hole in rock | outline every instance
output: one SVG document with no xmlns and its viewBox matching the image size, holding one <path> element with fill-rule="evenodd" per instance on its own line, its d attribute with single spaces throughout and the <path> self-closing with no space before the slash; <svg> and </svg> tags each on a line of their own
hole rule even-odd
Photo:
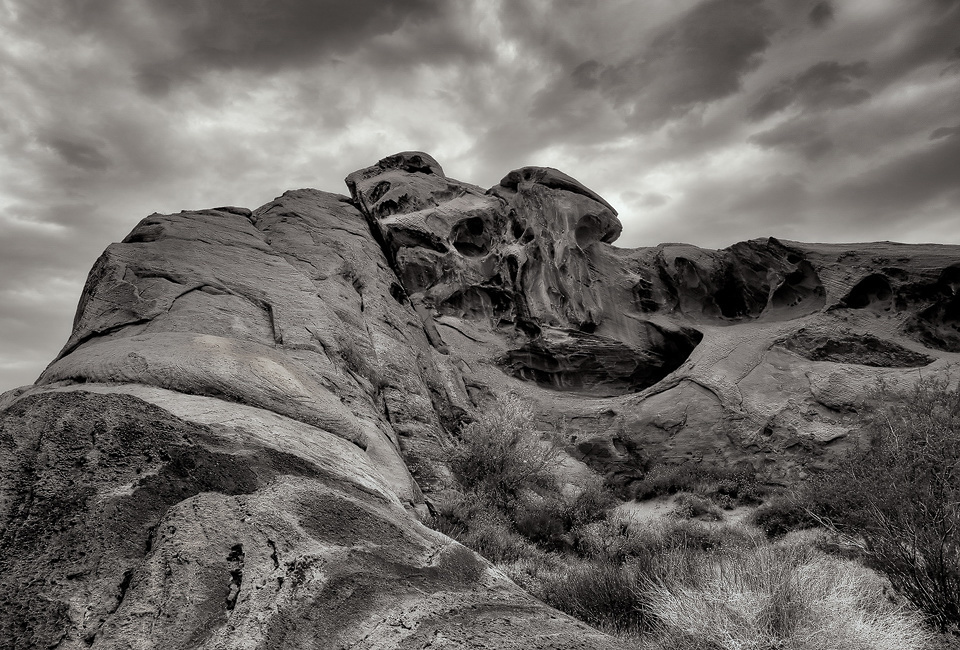
<svg viewBox="0 0 960 650">
<path fill-rule="evenodd" d="M 511 232 L 514 239 L 519 240 L 523 235 L 525 231 L 524 225 L 518 220 L 514 217 L 511 221 Z"/>
<path fill-rule="evenodd" d="M 390 190 L 391 186 L 390 182 L 386 181 L 380 181 L 370 192 L 369 197 L 370 203 L 376 203 Z"/>
<path fill-rule="evenodd" d="M 491 236 L 482 218 L 478 217 L 470 217 L 456 223 L 451 230 L 450 239 L 454 247 L 463 255 L 469 257 L 480 257 L 488 254 L 491 241 Z"/>
<path fill-rule="evenodd" d="M 756 300 L 749 300 L 753 297 L 748 294 L 741 282 L 729 273 L 726 281 L 721 285 L 714 295 L 714 300 L 722 316 L 729 319 L 736 319 L 757 313 L 762 309 L 762 305 Z"/>
<path fill-rule="evenodd" d="M 577 245 L 581 248 L 585 248 L 596 242 L 601 240 L 603 233 L 602 225 L 598 217 L 594 215 L 585 215 L 579 221 L 575 229 L 575 238 Z"/>
<path fill-rule="evenodd" d="M 390 294 L 397 302 L 401 304 L 405 304 L 407 300 L 406 292 L 400 284 L 395 282 L 392 282 L 389 288 Z"/>
<path fill-rule="evenodd" d="M 431 259 L 426 259 L 422 260 L 414 258 L 412 259 L 400 259 L 401 279 L 403 287 L 407 289 L 409 293 L 416 293 L 424 290 L 432 286 L 438 281 L 440 270 L 436 264 L 431 264 Z"/>
<path fill-rule="evenodd" d="M 942 299 L 922 311 L 907 324 L 906 329 L 917 334 L 920 341 L 929 347 L 949 352 L 960 352 L 960 293 L 949 298 Z"/>
<path fill-rule="evenodd" d="M 415 204 L 407 194 L 402 194 L 395 199 L 391 198 L 383 200 L 375 206 L 374 211 L 377 218 L 381 219 L 391 215 L 409 212 L 417 209 Z"/>
<path fill-rule="evenodd" d="M 483 319 L 499 319 L 513 314 L 514 304 L 509 294 L 502 290 L 491 287 L 470 287 L 462 291 L 458 291 L 437 305 L 438 311 L 443 314 L 472 320 Z"/>
<path fill-rule="evenodd" d="M 809 262 L 802 260 L 796 270 L 788 274 L 781 285 L 774 292 L 770 300 L 770 308 L 777 310 L 786 309 L 790 310 L 801 309 L 805 312 L 817 311 L 823 308 L 825 304 L 825 290 L 816 271 Z"/>
<path fill-rule="evenodd" d="M 889 311 L 892 306 L 893 292 L 888 279 L 883 274 L 871 274 L 859 281 L 842 300 L 843 305 L 855 309 L 863 309 L 868 308 Z"/>
<path fill-rule="evenodd" d="M 939 287 L 942 292 L 948 295 L 956 295 L 960 289 L 960 265 L 956 265 L 947 268 L 942 272 L 938 282 Z"/>
<path fill-rule="evenodd" d="M 583 331 L 545 328 L 538 337 L 517 349 L 508 351 L 500 360 L 504 367 L 515 376 L 554 390 L 571 391 L 594 396 L 611 396 L 637 392 L 655 384 L 682 365 L 702 339 L 703 335 L 694 329 L 668 330 L 648 321 L 637 335 L 637 342 L 631 345 L 618 340 Z"/>
</svg>

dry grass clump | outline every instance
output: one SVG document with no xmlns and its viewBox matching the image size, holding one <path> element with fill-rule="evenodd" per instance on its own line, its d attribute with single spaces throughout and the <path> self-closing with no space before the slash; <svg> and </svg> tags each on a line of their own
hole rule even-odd
<svg viewBox="0 0 960 650">
<path fill-rule="evenodd" d="M 645 594 L 650 611 L 660 624 L 660 648 L 675 650 L 729 649 L 836 650 L 899 650 L 927 648 L 932 641 L 916 611 L 892 602 L 881 580 L 872 572 L 852 562 L 834 559 L 808 547 L 762 545 L 704 556 L 701 563 L 691 563 L 688 557 L 679 557 L 671 564 L 668 560 L 660 564 L 663 571 L 652 580 Z"/>
</svg>

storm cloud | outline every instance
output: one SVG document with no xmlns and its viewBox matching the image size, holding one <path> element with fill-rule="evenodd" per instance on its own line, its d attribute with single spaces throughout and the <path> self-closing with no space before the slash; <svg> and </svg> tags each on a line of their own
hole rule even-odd
<svg viewBox="0 0 960 650">
<path fill-rule="evenodd" d="M 300 0 L 72 0 L 56 3 L 9 0 L 0 4 L 0 282 L 0 390 L 32 381 L 65 341 L 85 275 L 100 252 L 148 214 L 229 204 L 257 207 L 289 188 L 310 187 L 344 192 L 343 176 L 398 150 L 419 149 L 434 154 L 450 175 L 489 187 L 511 169 L 536 163 L 560 168 L 606 197 L 619 211 L 625 227 L 619 245 L 638 246 L 678 240 L 716 248 L 761 235 L 830 242 L 872 239 L 960 243 L 960 134 L 955 110 L 960 103 L 960 2 L 953 0 L 673 0 L 582 2 L 575 0 L 357 0 L 352 2 Z"/>
</svg>

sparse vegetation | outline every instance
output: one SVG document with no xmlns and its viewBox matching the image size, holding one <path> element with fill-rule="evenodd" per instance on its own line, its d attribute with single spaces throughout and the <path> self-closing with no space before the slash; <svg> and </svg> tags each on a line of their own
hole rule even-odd
<svg viewBox="0 0 960 650">
<path fill-rule="evenodd" d="M 803 506 L 824 525 L 859 544 L 865 561 L 888 577 L 896 590 L 910 600 L 941 630 L 960 631 L 960 391 L 937 379 L 925 379 L 917 383 L 906 398 L 891 399 L 888 388 L 880 385 L 874 397 L 878 407 L 867 425 L 872 439 L 837 466 L 837 470 L 808 487 L 800 496 Z"/>
<path fill-rule="evenodd" d="M 675 502 L 675 508 L 672 514 L 676 517 L 682 519 L 700 519 L 712 521 L 718 521 L 722 520 L 723 516 L 720 508 L 707 498 L 699 495 L 684 492 L 677 495 Z"/>
<path fill-rule="evenodd" d="M 647 472 L 643 479 L 632 484 L 631 489 L 632 496 L 639 501 L 685 492 L 706 497 L 722 508 L 729 509 L 739 505 L 754 505 L 762 502 L 765 492 L 757 481 L 753 471 L 746 468 L 733 468 L 693 465 L 688 463 L 679 465 L 657 465 Z"/>
<path fill-rule="evenodd" d="M 536 433 L 532 415 L 515 399 L 506 399 L 463 429 L 460 439 L 446 451 L 450 466 L 459 483 L 434 503 L 433 526 L 483 554 L 535 597 L 602 630 L 637 643 L 638 647 L 680 650 L 752 648 L 814 649 L 877 648 L 918 649 L 928 647 L 928 636 L 916 611 L 906 602 L 891 599 L 888 585 L 876 574 L 855 562 L 818 551 L 809 535 L 798 543 L 766 540 L 811 523 L 806 510 L 792 501 L 773 497 L 752 518 L 757 527 L 722 523 L 721 504 L 756 503 L 763 491 L 750 473 L 664 468 L 643 484 L 642 494 L 672 494 L 679 515 L 642 525 L 617 513 L 616 501 L 598 478 L 574 490 L 563 484 L 561 456 L 551 440 Z"/>
</svg>

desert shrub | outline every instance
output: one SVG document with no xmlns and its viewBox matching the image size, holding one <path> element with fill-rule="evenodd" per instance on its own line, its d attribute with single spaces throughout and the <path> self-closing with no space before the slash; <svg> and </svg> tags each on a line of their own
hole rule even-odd
<svg viewBox="0 0 960 650">
<path fill-rule="evenodd" d="M 605 519 L 581 525 L 571 531 L 572 544 L 576 552 L 583 558 L 615 564 L 620 564 L 629 558 L 647 558 L 651 556 L 648 531 L 620 517 L 609 517 Z"/>
<path fill-rule="evenodd" d="M 716 486 L 710 494 L 715 500 L 722 501 L 729 507 L 736 505 L 752 505 L 761 503 L 765 497 L 766 491 L 757 480 L 755 472 L 751 470 L 736 469 L 718 474 Z"/>
<path fill-rule="evenodd" d="M 691 490 L 702 480 L 702 474 L 689 465 L 674 466 L 670 465 L 656 465 L 639 481 L 632 483 L 633 498 L 640 501 L 676 493 L 685 490 Z"/>
<path fill-rule="evenodd" d="M 433 512 L 431 518 L 426 523 L 433 529 L 443 533 L 476 551 L 494 563 L 515 561 L 527 557 L 537 552 L 528 541 L 518 534 L 508 516 L 488 502 L 474 494 L 464 494 L 451 490 L 444 494 L 433 503 Z"/>
<path fill-rule="evenodd" d="M 758 534 L 744 527 L 736 525 L 711 525 L 689 520 L 666 520 L 646 527 L 649 543 L 660 553 L 672 550 L 715 551 L 756 546 L 758 542 Z"/>
<path fill-rule="evenodd" d="M 719 508 L 707 498 L 697 495 L 683 492 L 677 495 L 676 504 L 671 514 L 677 518 L 682 519 L 700 519 L 712 521 L 718 521 L 722 520 L 723 516 Z"/>
<path fill-rule="evenodd" d="M 606 485 L 603 479 L 598 476 L 592 476 L 584 482 L 579 493 L 570 501 L 566 508 L 567 518 L 567 525 L 569 529 L 586 524 L 604 519 L 608 513 L 618 502 L 616 496 Z"/>
<path fill-rule="evenodd" d="M 513 520 L 515 528 L 521 535 L 544 548 L 555 550 L 562 550 L 569 545 L 567 534 L 569 530 L 568 523 L 568 518 L 564 502 L 558 498 L 552 497 L 545 497 L 533 494 L 525 496 L 514 510 L 513 515 Z"/>
<path fill-rule="evenodd" d="M 471 520 L 475 518 L 482 506 L 477 500 L 458 492 L 451 490 L 439 495 L 431 504 L 431 517 L 426 523 L 432 528 L 460 542 L 470 528 Z"/>
<path fill-rule="evenodd" d="M 767 544 L 702 555 L 698 563 L 690 562 L 688 556 L 677 562 L 660 562 L 660 572 L 644 589 L 649 614 L 659 623 L 661 647 L 679 650 L 762 648 L 789 648 L 797 650 L 897 649 L 925 647 L 929 639 L 916 612 L 891 603 L 874 573 L 851 562 L 839 561 L 802 546 L 778 547 Z"/>
<path fill-rule="evenodd" d="M 742 526 L 730 525 L 708 525 L 697 521 L 670 519 L 661 520 L 654 523 L 641 524 L 618 517 L 609 517 L 604 520 L 579 527 L 572 531 L 574 548 L 582 557 L 620 564 L 628 559 L 638 562 L 642 561 L 651 566 L 667 553 L 680 550 L 698 556 L 701 552 L 753 546 L 760 540 L 759 535 Z"/>
<path fill-rule="evenodd" d="M 631 487 L 633 498 L 643 500 L 684 492 L 708 497 L 723 507 L 730 508 L 739 504 L 755 504 L 762 501 L 764 490 L 757 481 L 753 472 L 743 468 L 684 464 L 682 465 L 656 465 L 639 481 L 633 483 Z"/>
<path fill-rule="evenodd" d="M 569 568 L 571 563 L 569 557 L 560 554 L 548 552 L 532 553 L 514 561 L 499 563 L 498 568 L 507 576 L 530 593 L 536 596 L 542 592 L 542 585 L 544 581 L 551 581 L 555 579 L 555 575 L 565 573 Z"/>
<path fill-rule="evenodd" d="M 916 384 L 906 398 L 894 399 L 882 385 L 875 396 L 878 406 L 866 426 L 871 436 L 869 443 L 858 449 L 808 492 L 808 507 L 827 525 L 842 533 L 862 538 L 864 559 L 889 578 L 895 589 L 921 609 L 932 623 L 943 630 L 960 628 L 960 392 L 939 379 L 925 379 Z"/>
<path fill-rule="evenodd" d="M 600 561 L 577 564 L 565 572 L 551 574 L 542 580 L 538 596 L 548 604 L 603 631 L 616 634 L 635 633 L 651 629 L 646 593 L 643 586 L 647 579 L 645 566 L 628 562 L 621 565 Z"/>
<path fill-rule="evenodd" d="M 538 549 L 514 531 L 510 525 L 502 521 L 492 519 L 487 521 L 479 520 L 475 524 L 461 540 L 463 544 L 476 551 L 492 562 L 497 564 L 535 557 L 538 553 Z"/>
<path fill-rule="evenodd" d="M 557 488 L 560 452 L 551 442 L 543 441 L 535 434 L 533 415 L 517 397 L 511 396 L 480 412 L 474 421 L 462 428 L 459 442 L 450 449 L 449 466 L 465 488 L 477 492 L 503 509 L 511 509 L 523 489 L 538 488 L 552 490 Z"/>
<path fill-rule="evenodd" d="M 778 496 L 766 502 L 749 516 L 748 522 L 763 531 L 768 538 L 780 538 L 790 532 L 809 528 L 817 525 L 817 521 L 813 517 L 810 512 L 799 499 L 792 496 Z"/>
</svg>

